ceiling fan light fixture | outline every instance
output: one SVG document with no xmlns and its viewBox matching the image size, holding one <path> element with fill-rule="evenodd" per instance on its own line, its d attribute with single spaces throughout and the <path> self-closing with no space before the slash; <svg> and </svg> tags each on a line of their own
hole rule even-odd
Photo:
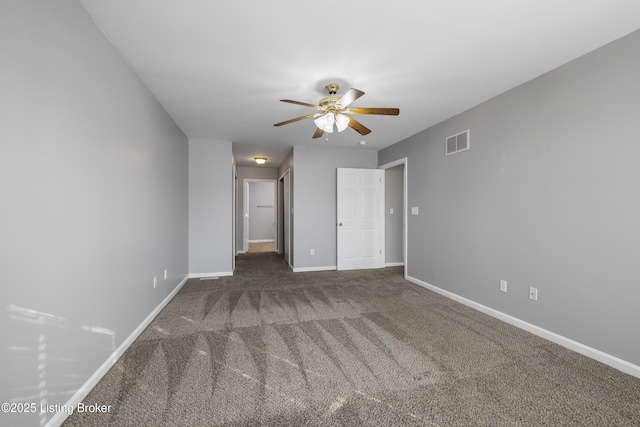
<svg viewBox="0 0 640 427">
<path fill-rule="evenodd" d="M 259 165 L 265 164 L 267 160 L 266 158 L 262 157 L 258 157 L 254 158 L 255 162 Z"/>
<path fill-rule="evenodd" d="M 330 112 L 314 120 L 314 122 L 318 128 L 322 129 L 324 132 L 331 133 L 333 132 L 333 127 L 335 120 L 334 114 Z"/>
<path fill-rule="evenodd" d="M 317 105 L 289 99 L 282 99 L 279 101 L 314 108 L 320 112 L 313 113 L 298 117 L 274 124 L 277 127 L 302 120 L 308 119 L 313 117 L 316 128 L 312 138 L 314 139 L 319 138 L 325 133 L 332 133 L 335 125 L 339 133 L 349 127 L 358 133 L 363 136 L 368 134 L 372 131 L 352 117 L 351 114 L 362 114 L 395 116 L 399 115 L 399 108 L 375 108 L 349 107 L 353 102 L 365 94 L 363 91 L 351 87 L 347 92 L 340 96 L 336 94 L 340 85 L 332 83 L 325 86 L 330 95 L 322 98 Z"/>
<path fill-rule="evenodd" d="M 344 130 L 348 127 L 350 121 L 349 117 L 342 114 L 338 114 L 335 118 L 335 122 L 338 132 L 342 132 Z"/>
</svg>

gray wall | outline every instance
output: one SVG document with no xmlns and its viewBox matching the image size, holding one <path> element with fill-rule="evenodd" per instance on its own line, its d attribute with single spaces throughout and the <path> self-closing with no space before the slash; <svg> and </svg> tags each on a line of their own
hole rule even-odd
<svg viewBox="0 0 640 427">
<path fill-rule="evenodd" d="M 301 269 L 331 267 L 336 267 L 336 214 L 337 168 L 377 168 L 377 152 L 372 150 L 356 148 L 300 147 L 296 146 L 293 151 L 296 168 L 293 209 L 294 208 L 293 226 L 295 230 L 294 243 L 294 269 Z M 310 255 L 310 249 L 315 249 L 315 255 Z"/>
<path fill-rule="evenodd" d="M 408 156 L 409 206 L 420 207 L 420 216 L 409 216 L 409 236 L 408 275 L 639 366 L 640 344 L 638 337 L 640 289 L 640 190 L 638 119 L 640 115 L 640 32 L 636 32 L 380 152 L 380 164 Z M 450 156 L 444 156 L 446 136 L 471 129 L 471 150 Z M 528 286 L 539 288 L 539 301 L 528 300 Z M 498 292 L 500 278 L 508 281 L 509 293 Z"/>
<path fill-rule="evenodd" d="M 397 264 L 404 262 L 403 255 L 403 219 L 404 215 L 403 196 L 403 185 L 404 165 L 400 165 L 385 170 L 385 263 Z M 393 209 L 393 214 L 390 213 L 390 209 Z"/>
<path fill-rule="evenodd" d="M 263 181 L 249 182 L 249 232 L 248 237 L 249 241 L 254 241 L 275 240 L 275 182 Z"/>
<path fill-rule="evenodd" d="M 2 336 L 0 368 L 0 401 L 64 404 L 81 387 L 188 274 L 187 139 L 101 33 L 85 10 L 75 1 L 2 1 L 0 16 L 0 169 L 0 270 L 3 274 L 0 289 L 0 329 Z M 0 425 L 43 425 L 53 414 L 0 414 Z M 158 277 L 158 287 L 153 288 L 153 275 Z"/>
<path fill-rule="evenodd" d="M 233 273 L 233 251 L 232 247 L 233 231 L 232 219 L 233 215 L 233 187 L 232 148 L 231 142 L 206 139 L 189 139 L 189 272 L 194 277 L 229 275 Z"/>
</svg>

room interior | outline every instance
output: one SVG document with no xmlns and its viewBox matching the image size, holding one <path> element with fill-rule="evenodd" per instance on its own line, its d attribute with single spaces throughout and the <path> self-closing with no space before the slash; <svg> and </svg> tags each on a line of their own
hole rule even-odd
<svg viewBox="0 0 640 427">
<path fill-rule="evenodd" d="M 371 2 L 329 3 L 327 12 L 289 0 L 276 6 L 260 3 L 227 5 L 151 1 L 11 0 L 2 3 L 0 17 L 1 145 L 2 244 L 2 401 L 74 404 L 81 401 L 189 280 L 233 277 L 242 239 L 239 187 L 244 179 L 290 180 L 291 218 L 289 264 L 294 274 L 336 270 L 336 168 L 404 168 L 394 182 L 404 181 L 406 195 L 399 201 L 407 237 L 386 252 L 403 255 L 387 260 L 390 267 L 402 266 L 405 280 L 640 379 L 640 344 L 637 339 L 640 239 L 636 125 L 640 98 L 640 5 L 633 1 L 513 4 L 497 0 L 481 7 L 471 2 L 435 2 L 418 8 L 408 0 L 372 7 Z M 285 98 L 315 105 L 325 96 L 328 83 L 365 91 L 353 108 L 399 108 L 399 115 L 356 115 L 371 132 L 364 136 L 351 127 L 312 139 L 317 125 L 309 118 L 278 127 L 274 124 L 310 113 L 308 106 L 279 101 Z M 66 414 L 1 414 L 13 425 L 61 425 Z M 447 139 L 468 130 L 468 149 L 447 155 Z M 266 157 L 266 164 L 256 165 L 255 157 Z"/>
</svg>

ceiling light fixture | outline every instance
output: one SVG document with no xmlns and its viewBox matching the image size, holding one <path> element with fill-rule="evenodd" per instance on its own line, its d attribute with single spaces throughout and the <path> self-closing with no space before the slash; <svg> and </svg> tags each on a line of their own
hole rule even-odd
<svg viewBox="0 0 640 427">
<path fill-rule="evenodd" d="M 336 127 L 339 133 L 340 132 L 341 132 L 347 128 L 350 120 L 348 116 L 342 114 L 338 114 L 337 113 L 335 123 L 336 121 Z"/>
<path fill-rule="evenodd" d="M 314 120 L 314 122 L 318 128 L 327 133 L 332 133 L 334 128 L 334 123 L 338 131 L 341 132 L 347 128 L 350 121 L 349 117 L 343 114 L 332 112 L 326 114 L 321 116 Z"/>
<path fill-rule="evenodd" d="M 322 129 L 324 132 L 331 133 L 333 132 L 333 126 L 335 122 L 335 117 L 333 113 L 327 113 L 314 120 L 314 122 L 318 128 Z"/>
<path fill-rule="evenodd" d="M 254 158 L 255 162 L 259 165 L 265 164 L 267 160 L 266 158 L 262 157 L 258 157 Z"/>
</svg>

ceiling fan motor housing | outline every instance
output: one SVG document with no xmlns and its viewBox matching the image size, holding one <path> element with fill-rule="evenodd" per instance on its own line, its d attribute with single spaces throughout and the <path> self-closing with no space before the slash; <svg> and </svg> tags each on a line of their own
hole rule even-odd
<svg viewBox="0 0 640 427">
<path fill-rule="evenodd" d="M 326 112 L 342 110 L 341 106 L 337 105 L 336 103 L 340 97 L 336 95 L 331 95 L 329 96 L 324 98 L 320 100 L 319 105 L 320 106 L 322 111 Z"/>
<path fill-rule="evenodd" d="M 319 103 L 320 108 L 324 113 L 333 112 L 336 114 L 345 109 L 335 103 L 337 101 L 341 98 L 336 94 L 339 89 L 339 85 L 335 83 L 330 83 L 325 86 L 328 92 L 329 92 L 329 96 L 321 99 Z"/>
</svg>

